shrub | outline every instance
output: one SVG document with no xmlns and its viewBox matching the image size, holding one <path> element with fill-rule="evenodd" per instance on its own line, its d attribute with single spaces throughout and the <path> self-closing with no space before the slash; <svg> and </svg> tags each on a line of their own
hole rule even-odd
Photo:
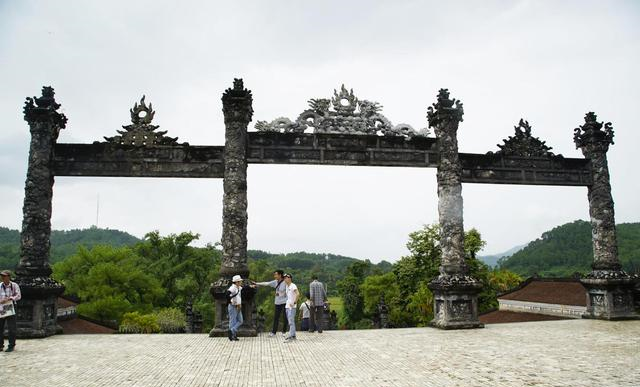
<svg viewBox="0 0 640 387">
<path fill-rule="evenodd" d="M 165 308 L 167 309 L 162 309 L 155 314 L 157 322 L 162 333 L 181 333 L 185 331 L 186 325 L 186 318 L 184 313 L 180 310 L 176 308 Z"/>
<path fill-rule="evenodd" d="M 119 333 L 156 333 L 160 332 L 160 327 L 158 323 L 156 315 L 152 314 L 148 314 L 142 315 L 138 312 L 124 313 L 119 329 Z"/>
</svg>

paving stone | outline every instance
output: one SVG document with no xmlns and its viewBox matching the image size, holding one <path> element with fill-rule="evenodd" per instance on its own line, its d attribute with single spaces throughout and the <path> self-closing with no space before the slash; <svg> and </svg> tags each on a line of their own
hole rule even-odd
<svg viewBox="0 0 640 387">
<path fill-rule="evenodd" d="M 346 331 L 326 331 L 321 334 L 300 333 L 297 342 L 283 343 L 282 337 L 272 338 L 265 335 L 233 342 L 223 338 L 210 338 L 206 335 L 64 335 L 41 339 L 19 341 L 15 353 L 0 353 L 3 374 L 12 387 L 32 386 L 79 387 L 133 386 L 148 387 L 181 386 L 187 387 L 208 386 L 430 386 L 444 387 L 501 386 L 605 386 L 610 387 L 640 386 L 640 321 L 612 322 L 592 320 L 553 321 L 490 325 L 483 329 L 460 331 L 444 331 L 428 328 Z"/>
</svg>

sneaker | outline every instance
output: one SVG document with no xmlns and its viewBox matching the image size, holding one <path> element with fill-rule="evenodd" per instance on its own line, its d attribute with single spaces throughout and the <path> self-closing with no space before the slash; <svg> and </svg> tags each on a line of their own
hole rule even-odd
<svg viewBox="0 0 640 387">
<path fill-rule="evenodd" d="M 270 332 L 268 336 L 271 337 L 277 336 L 276 335 L 276 334 L 272 332 Z"/>
<path fill-rule="evenodd" d="M 7 352 L 13 352 L 14 348 L 15 347 L 9 347 L 4 351 Z"/>
<path fill-rule="evenodd" d="M 288 333 L 283 332 L 282 335 L 282 337 L 287 337 L 288 335 Z"/>
<path fill-rule="evenodd" d="M 297 340 L 296 336 L 287 336 L 285 339 L 285 343 L 290 342 Z"/>
</svg>

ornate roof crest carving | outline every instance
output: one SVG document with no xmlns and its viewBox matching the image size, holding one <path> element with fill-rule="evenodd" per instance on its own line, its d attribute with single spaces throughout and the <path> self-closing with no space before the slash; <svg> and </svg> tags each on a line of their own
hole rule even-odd
<svg viewBox="0 0 640 387">
<path fill-rule="evenodd" d="M 576 145 L 576 148 L 584 148 L 591 145 L 595 146 L 595 145 L 603 147 L 607 149 L 610 144 L 613 144 L 614 133 L 611 122 L 606 123 L 597 121 L 597 115 L 593 112 L 588 112 L 585 116 L 585 123 L 577 128 L 574 129 L 574 141 Z M 604 130 L 602 129 L 604 125 Z"/>
<path fill-rule="evenodd" d="M 135 103 L 133 107 L 130 111 L 132 124 L 123 126 L 123 130 L 118 130 L 119 135 L 111 137 L 104 137 L 107 143 L 122 145 L 146 146 L 161 145 L 178 145 L 177 140 L 179 139 L 166 136 L 167 131 L 155 131 L 160 127 L 151 123 L 155 114 L 151 102 L 147 107 L 144 94 L 139 103 Z M 188 143 L 183 144 L 188 146 Z"/>
<path fill-rule="evenodd" d="M 57 110 L 62 106 L 55 101 L 55 92 L 53 88 L 49 86 L 44 86 L 42 89 L 42 93 L 41 97 L 27 97 L 25 103 L 23 110 L 24 114 L 24 118 L 27 122 L 50 121 L 54 124 L 57 129 L 55 133 L 55 137 L 56 139 L 60 129 L 64 129 L 66 126 L 67 120 L 66 116 Z"/>
<path fill-rule="evenodd" d="M 343 84 L 339 91 L 335 90 L 332 99 L 312 99 L 308 101 L 309 108 L 301 113 L 295 121 L 283 117 L 277 118 L 271 122 L 263 121 L 257 121 L 255 127 L 258 131 L 269 132 L 294 133 L 304 133 L 308 128 L 312 128 L 314 133 L 327 133 L 373 135 L 413 137 L 418 136 L 427 136 L 429 133 L 427 129 L 422 129 L 419 133 L 407 124 L 394 125 L 381 113 L 382 107 L 379 103 L 366 100 L 360 100 L 354 95 L 353 89 L 347 90 Z"/>
<path fill-rule="evenodd" d="M 504 144 L 502 145 L 496 145 L 501 149 L 495 153 L 507 156 L 530 157 L 544 157 L 555 156 L 551 150 L 552 148 L 546 145 L 546 142 L 532 136 L 531 129 L 532 129 L 527 120 L 520 119 L 519 124 L 514 127 L 515 131 L 515 135 L 503 140 Z"/>
</svg>

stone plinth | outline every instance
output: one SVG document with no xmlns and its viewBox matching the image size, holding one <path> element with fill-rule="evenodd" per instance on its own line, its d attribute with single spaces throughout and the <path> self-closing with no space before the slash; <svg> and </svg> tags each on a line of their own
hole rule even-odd
<svg viewBox="0 0 640 387">
<path fill-rule="evenodd" d="M 582 284 L 587 288 L 587 309 L 582 318 L 588 318 L 612 320 L 640 319 L 634 308 L 634 290 L 637 280 L 633 278 L 623 271 L 594 270 L 585 277 L 581 279 Z"/>
<path fill-rule="evenodd" d="M 15 280 L 21 288 L 22 298 L 17 304 L 17 332 L 18 338 L 38 338 L 47 337 L 58 333 L 62 333 L 62 328 L 57 325 L 57 297 L 63 293 L 64 289 L 62 285 L 47 277 L 38 277 L 34 278 L 19 278 Z"/>
<path fill-rule="evenodd" d="M 214 299 L 215 303 L 215 321 L 213 329 L 209 333 L 209 337 L 227 337 L 229 326 L 227 306 L 226 291 L 231 285 L 231 279 L 220 279 L 211 285 L 210 292 Z M 245 280 L 243 284 L 242 294 L 241 292 L 242 305 L 243 323 L 238 332 L 238 337 L 255 337 L 257 334 L 256 323 L 254 320 L 254 297 L 256 293 L 256 289 L 249 287 L 250 283 Z"/>
<path fill-rule="evenodd" d="M 433 327 L 444 329 L 460 329 L 481 328 L 485 326 L 478 320 L 478 294 L 482 288 L 482 284 L 473 278 L 468 276 L 452 275 L 441 275 L 427 286 L 433 291 L 435 304 L 434 317 L 430 324 Z"/>
</svg>

